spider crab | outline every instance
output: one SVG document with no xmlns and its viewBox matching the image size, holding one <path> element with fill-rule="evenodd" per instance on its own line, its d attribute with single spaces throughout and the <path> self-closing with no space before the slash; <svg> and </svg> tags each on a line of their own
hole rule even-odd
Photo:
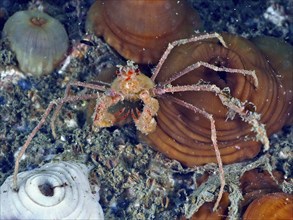
<svg viewBox="0 0 293 220">
<path fill-rule="evenodd" d="M 228 88 L 221 89 L 215 85 L 202 82 L 195 84 L 181 86 L 175 85 L 171 85 L 173 81 L 193 70 L 202 66 L 209 68 L 215 71 L 224 71 L 231 74 L 242 74 L 252 78 L 253 83 L 256 88 L 258 87 L 258 80 L 254 71 L 250 70 L 234 69 L 212 65 L 201 61 L 195 63 L 189 66 L 172 76 L 167 80 L 158 84 L 155 83 L 156 76 L 158 75 L 163 64 L 174 47 L 181 45 L 206 39 L 217 38 L 224 47 L 228 47 L 222 37 L 217 33 L 196 36 L 188 39 L 183 39 L 175 41 L 169 44 L 168 47 L 162 56 L 151 77 L 144 75 L 132 61 L 127 61 L 126 66 L 118 66 L 117 76 L 111 85 L 105 83 L 93 84 L 82 82 L 72 82 L 67 85 L 64 97 L 51 101 L 40 121 L 28 137 L 17 157 L 15 163 L 13 188 L 17 191 L 17 175 L 21 158 L 33 138 L 44 123 L 55 105 L 56 107 L 51 120 L 51 125 L 53 136 L 56 136 L 54 127 L 54 122 L 58 115 L 63 104 L 80 100 L 97 99 L 95 110 L 93 116 L 93 128 L 98 129 L 100 128 L 113 126 L 119 116 L 110 112 L 109 109 L 119 103 L 141 101 L 143 106 L 142 111 L 135 109 L 123 109 L 123 113 L 127 115 L 131 114 L 137 129 L 146 135 L 156 130 L 156 122 L 155 117 L 159 109 L 159 102 L 157 97 L 166 96 L 174 102 L 202 115 L 210 121 L 211 131 L 211 138 L 218 162 L 221 185 L 217 200 L 214 207 L 216 209 L 222 196 L 225 184 L 223 165 L 217 143 L 217 135 L 215 123 L 213 116 L 204 110 L 167 94 L 172 93 L 188 91 L 202 91 L 211 92 L 218 96 L 224 106 L 228 108 L 228 113 L 227 118 L 232 118 L 236 113 L 245 121 L 251 125 L 256 134 L 256 138 L 263 143 L 266 151 L 269 147 L 269 142 L 264 125 L 260 123 L 260 115 L 255 112 L 245 109 L 246 103 L 239 100 L 231 96 Z M 70 87 L 77 86 L 100 91 L 95 94 L 70 95 Z"/>
</svg>

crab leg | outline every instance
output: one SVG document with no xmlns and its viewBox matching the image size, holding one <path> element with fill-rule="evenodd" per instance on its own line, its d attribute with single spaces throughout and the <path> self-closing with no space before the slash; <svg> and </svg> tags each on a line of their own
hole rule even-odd
<svg viewBox="0 0 293 220">
<path fill-rule="evenodd" d="M 199 61 L 187 67 L 183 70 L 175 74 L 169 79 L 161 83 L 162 86 L 169 84 L 180 77 L 188 73 L 193 70 L 198 68 L 202 66 L 206 67 L 213 70 L 217 72 L 224 71 L 222 72 L 233 73 L 239 73 L 245 76 L 246 75 L 251 76 L 253 79 L 253 83 L 256 89 L 257 87 L 258 89 L 258 79 L 255 73 L 255 71 L 249 70 L 240 69 L 236 69 L 224 67 L 220 67 L 201 61 Z"/>
<path fill-rule="evenodd" d="M 25 143 L 22 147 L 15 160 L 15 166 L 13 176 L 13 188 L 14 190 L 18 190 L 17 181 L 17 175 L 19 168 L 19 163 L 22 157 L 30 143 L 36 134 L 40 129 L 42 126 L 46 121 L 46 120 L 55 105 L 56 106 L 63 105 L 64 103 L 75 102 L 79 100 L 88 100 L 98 98 L 99 94 L 87 94 L 80 96 L 80 95 L 64 97 L 64 98 L 51 101 L 42 117 L 40 121 L 30 134 L 27 139 Z"/>
<path fill-rule="evenodd" d="M 264 145 L 264 149 L 265 151 L 269 149 L 269 140 L 264 126 L 260 121 L 260 115 L 254 112 L 246 111 L 245 108 L 245 103 L 243 103 L 239 100 L 236 98 L 228 96 L 225 92 L 215 85 L 186 85 L 184 86 L 177 86 L 162 88 L 154 88 L 153 90 L 154 94 L 161 95 L 167 93 L 181 92 L 188 91 L 202 91 L 213 92 L 217 94 L 220 99 L 223 105 L 225 105 L 228 109 L 233 111 L 238 114 L 242 119 L 244 121 L 250 124 L 251 125 L 253 130 L 256 134 L 257 140 L 262 142 Z"/>
<path fill-rule="evenodd" d="M 194 111 L 195 113 L 199 113 L 205 117 L 210 121 L 211 125 L 211 138 L 215 152 L 217 161 L 219 168 L 220 188 L 218 196 L 216 202 L 214 206 L 214 210 L 216 210 L 222 197 L 224 191 L 224 187 L 226 183 L 225 180 L 224 174 L 223 165 L 219 149 L 218 147 L 216 130 L 215 123 L 215 119 L 214 121 L 213 115 L 210 114 L 205 111 L 198 108 L 193 105 L 182 100 L 176 98 L 172 96 L 168 96 L 168 99 L 170 99 L 174 102 L 187 108 Z"/>
<path fill-rule="evenodd" d="M 176 86 L 161 88 L 154 88 L 152 92 L 157 95 L 162 95 L 166 93 L 182 92 L 187 91 L 203 91 L 212 92 L 216 93 L 219 97 L 223 105 L 227 106 L 229 110 L 231 110 L 239 114 L 242 119 L 252 125 L 253 130 L 256 134 L 257 139 L 264 144 L 264 150 L 269 150 L 269 142 L 267 134 L 263 124 L 259 121 L 261 117 L 256 113 L 252 113 L 245 110 L 245 105 L 239 99 L 235 98 L 229 96 L 218 87 L 215 85 L 187 85 L 185 86 Z M 183 106 L 201 114 L 208 119 L 211 123 L 211 138 L 214 147 L 219 168 L 220 177 L 221 185 L 218 197 L 216 202 L 214 206 L 214 210 L 216 210 L 218 206 L 224 190 L 225 183 L 223 166 L 218 147 L 216 134 L 215 123 L 213 116 L 205 111 L 198 108 L 193 105 L 182 100 L 180 100 L 172 96 L 167 96 L 173 101 Z"/>
<path fill-rule="evenodd" d="M 15 161 L 15 166 L 13 176 L 13 187 L 16 191 L 17 189 L 17 175 L 19 168 L 19 163 L 22 157 L 30 143 L 36 134 L 40 129 L 45 122 L 51 111 L 53 110 L 54 106 L 56 106 L 56 108 L 53 114 L 51 123 L 52 133 L 55 139 L 56 135 L 55 130 L 55 125 L 54 123 L 64 103 L 75 102 L 81 100 L 86 100 L 95 99 L 99 97 L 99 94 L 90 94 L 80 95 L 70 96 L 70 88 L 73 86 L 79 86 L 84 88 L 88 88 L 101 91 L 106 91 L 106 84 L 104 85 L 100 85 L 81 82 L 70 82 L 67 86 L 65 92 L 65 94 L 63 98 L 51 101 L 37 126 L 35 127 L 28 137 L 25 143 L 22 147 Z"/>
<path fill-rule="evenodd" d="M 70 90 L 72 86 L 77 86 L 85 88 L 94 89 L 92 90 L 106 91 L 106 87 L 101 85 L 86 83 L 77 81 L 75 82 L 69 82 L 66 87 L 65 91 L 64 98 L 69 97 L 70 93 Z M 61 104 L 57 105 L 55 110 L 51 119 L 50 126 L 51 126 L 52 134 L 54 138 L 55 140 L 57 136 L 55 130 L 55 123 L 57 116 L 58 116 L 63 105 L 63 103 L 59 103 Z"/>
<path fill-rule="evenodd" d="M 185 44 L 198 41 L 207 39 L 216 38 L 220 41 L 223 46 L 227 48 L 227 46 L 223 38 L 220 34 L 216 33 L 211 33 L 213 34 L 206 34 L 198 36 L 195 36 L 191 38 L 178 40 L 171 43 L 170 43 L 162 56 L 159 61 L 159 62 L 156 67 L 151 78 L 152 81 L 156 81 L 155 80 L 164 62 L 167 58 L 170 53 L 174 47 Z"/>
</svg>

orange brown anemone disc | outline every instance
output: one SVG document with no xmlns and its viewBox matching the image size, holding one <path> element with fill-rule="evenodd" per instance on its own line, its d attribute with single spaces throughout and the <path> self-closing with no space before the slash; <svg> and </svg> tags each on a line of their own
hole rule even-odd
<svg viewBox="0 0 293 220">
<path fill-rule="evenodd" d="M 200 20 L 198 15 L 186 1 L 162 0 L 125 0 L 121 1 L 113 0 L 97 0 L 91 7 L 88 13 L 87 22 L 86 26 L 89 31 L 94 33 L 98 36 L 103 36 L 106 42 L 110 45 L 120 54 L 125 58 L 135 61 L 137 63 L 156 63 L 164 52 L 169 42 L 179 39 L 188 37 L 195 33 L 196 30 L 200 28 Z"/>
<path fill-rule="evenodd" d="M 255 219 L 277 220 L 286 219 L 293 219 L 293 195 L 284 193 L 272 193 L 263 196 L 253 201 L 248 207 L 244 214 L 243 218 L 244 220 Z"/>
<path fill-rule="evenodd" d="M 257 37 L 252 39 L 252 41 L 264 54 L 266 58 L 270 63 L 275 72 L 280 73 L 279 78 L 285 88 L 287 94 L 286 97 L 288 103 L 292 102 L 293 98 L 293 47 L 289 44 L 282 40 L 274 37 L 263 36 L 261 37 Z M 293 107 L 292 103 L 290 109 L 287 113 L 291 114 L 291 120 L 287 124 L 293 124 Z"/>
<path fill-rule="evenodd" d="M 245 172 L 240 179 L 240 186 L 242 193 L 243 199 L 240 204 L 240 208 L 242 213 L 247 207 L 253 201 L 258 198 L 271 193 L 282 192 L 282 190 L 281 185 L 284 180 L 283 174 L 279 171 L 273 170 L 272 175 L 267 171 L 265 171 L 257 169 L 253 169 Z"/>
<path fill-rule="evenodd" d="M 199 209 L 190 219 L 191 220 L 219 220 L 226 219 L 225 216 L 227 216 L 228 212 L 228 207 L 230 203 L 229 198 L 229 194 L 226 192 L 225 192 L 219 204 L 218 210 L 214 211 L 213 212 L 214 202 L 208 202 L 203 204 Z M 186 219 L 184 218 L 182 218 L 182 220 Z"/>
<path fill-rule="evenodd" d="M 221 66 L 240 69 L 255 70 L 259 81 L 259 88 L 255 88 L 250 77 L 236 73 L 215 72 L 204 67 L 199 68 L 174 81 L 172 85 L 196 84 L 201 80 L 215 84 L 221 88 L 229 87 L 232 96 L 244 101 L 252 102 L 255 106 L 248 104 L 246 108 L 261 114 L 261 122 L 266 125 L 268 135 L 280 130 L 287 121 L 291 118 L 292 98 L 289 91 L 292 91 L 292 85 L 287 87 L 280 77 L 285 71 L 281 72 L 273 68 L 271 64 L 257 47 L 247 39 L 230 34 L 222 34 L 229 48 L 224 47 L 215 40 L 208 40 L 180 46 L 174 49 L 163 66 L 157 78 L 156 83 L 162 82 L 170 78 L 173 74 L 198 61 L 202 61 Z M 155 132 L 142 138 L 169 157 L 177 160 L 188 166 L 201 165 L 212 162 L 217 163 L 211 139 L 210 121 L 198 114 L 174 103 L 167 99 L 159 98 L 160 108 L 157 117 L 158 126 Z M 244 122 L 237 116 L 232 120 L 227 118 L 227 110 L 213 93 L 207 92 L 184 92 L 171 94 L 176 97 L 192 104 L 199 108 L 203 109 L 214 116 L 220 153 L 224 164 L 237 162 L 252 158 L 260 152 L 262 143 L 255 141 L 255 134 L 249 124 Z"/>
</svg>

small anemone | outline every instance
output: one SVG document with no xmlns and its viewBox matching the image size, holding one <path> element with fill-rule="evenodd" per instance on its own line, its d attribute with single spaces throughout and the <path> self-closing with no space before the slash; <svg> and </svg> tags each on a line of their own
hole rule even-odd
<svg viewBox="0 0 293 220">
<path fill-rule="evenodd" d="M 60 22 L 47 14 L 43 12 L 34 10 L 29 10 L 27 11 L 21 11 L 17 12 L 8 19 L 4 26 L 3 32 L 3 36 L 7 38 L 10 43 L 11 48 L 16 54 L 17 59 L 19 63 L 19 68 L 23 71 L 39 76 L 39 75 L 51 73 L 54 69 L 62 60 L 68 48 L 69 40 L 65 29 Z"/>
</svg>

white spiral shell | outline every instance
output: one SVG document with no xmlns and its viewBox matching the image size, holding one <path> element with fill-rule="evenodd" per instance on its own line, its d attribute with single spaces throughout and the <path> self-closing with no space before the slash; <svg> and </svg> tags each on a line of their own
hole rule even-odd
<svg viewBox="0 0 293 220">
<path fill-rule="evenodd" d="M 99 197 L 98 193 L 92 194 L 88 179 L 88 170 L 85 165 L 66 162 L 62 162 L 60 163 L 49 163 L 38 169 L 30 171 L 19 173 L 18 178 L 19 191 L 15 192 L 12 188 L 12 177 L 8 177 L 1 187 L 0 190 L 0 219 L 104 219 L 104 215 L 101 207 L 98 201 Z"/>
</svg>

